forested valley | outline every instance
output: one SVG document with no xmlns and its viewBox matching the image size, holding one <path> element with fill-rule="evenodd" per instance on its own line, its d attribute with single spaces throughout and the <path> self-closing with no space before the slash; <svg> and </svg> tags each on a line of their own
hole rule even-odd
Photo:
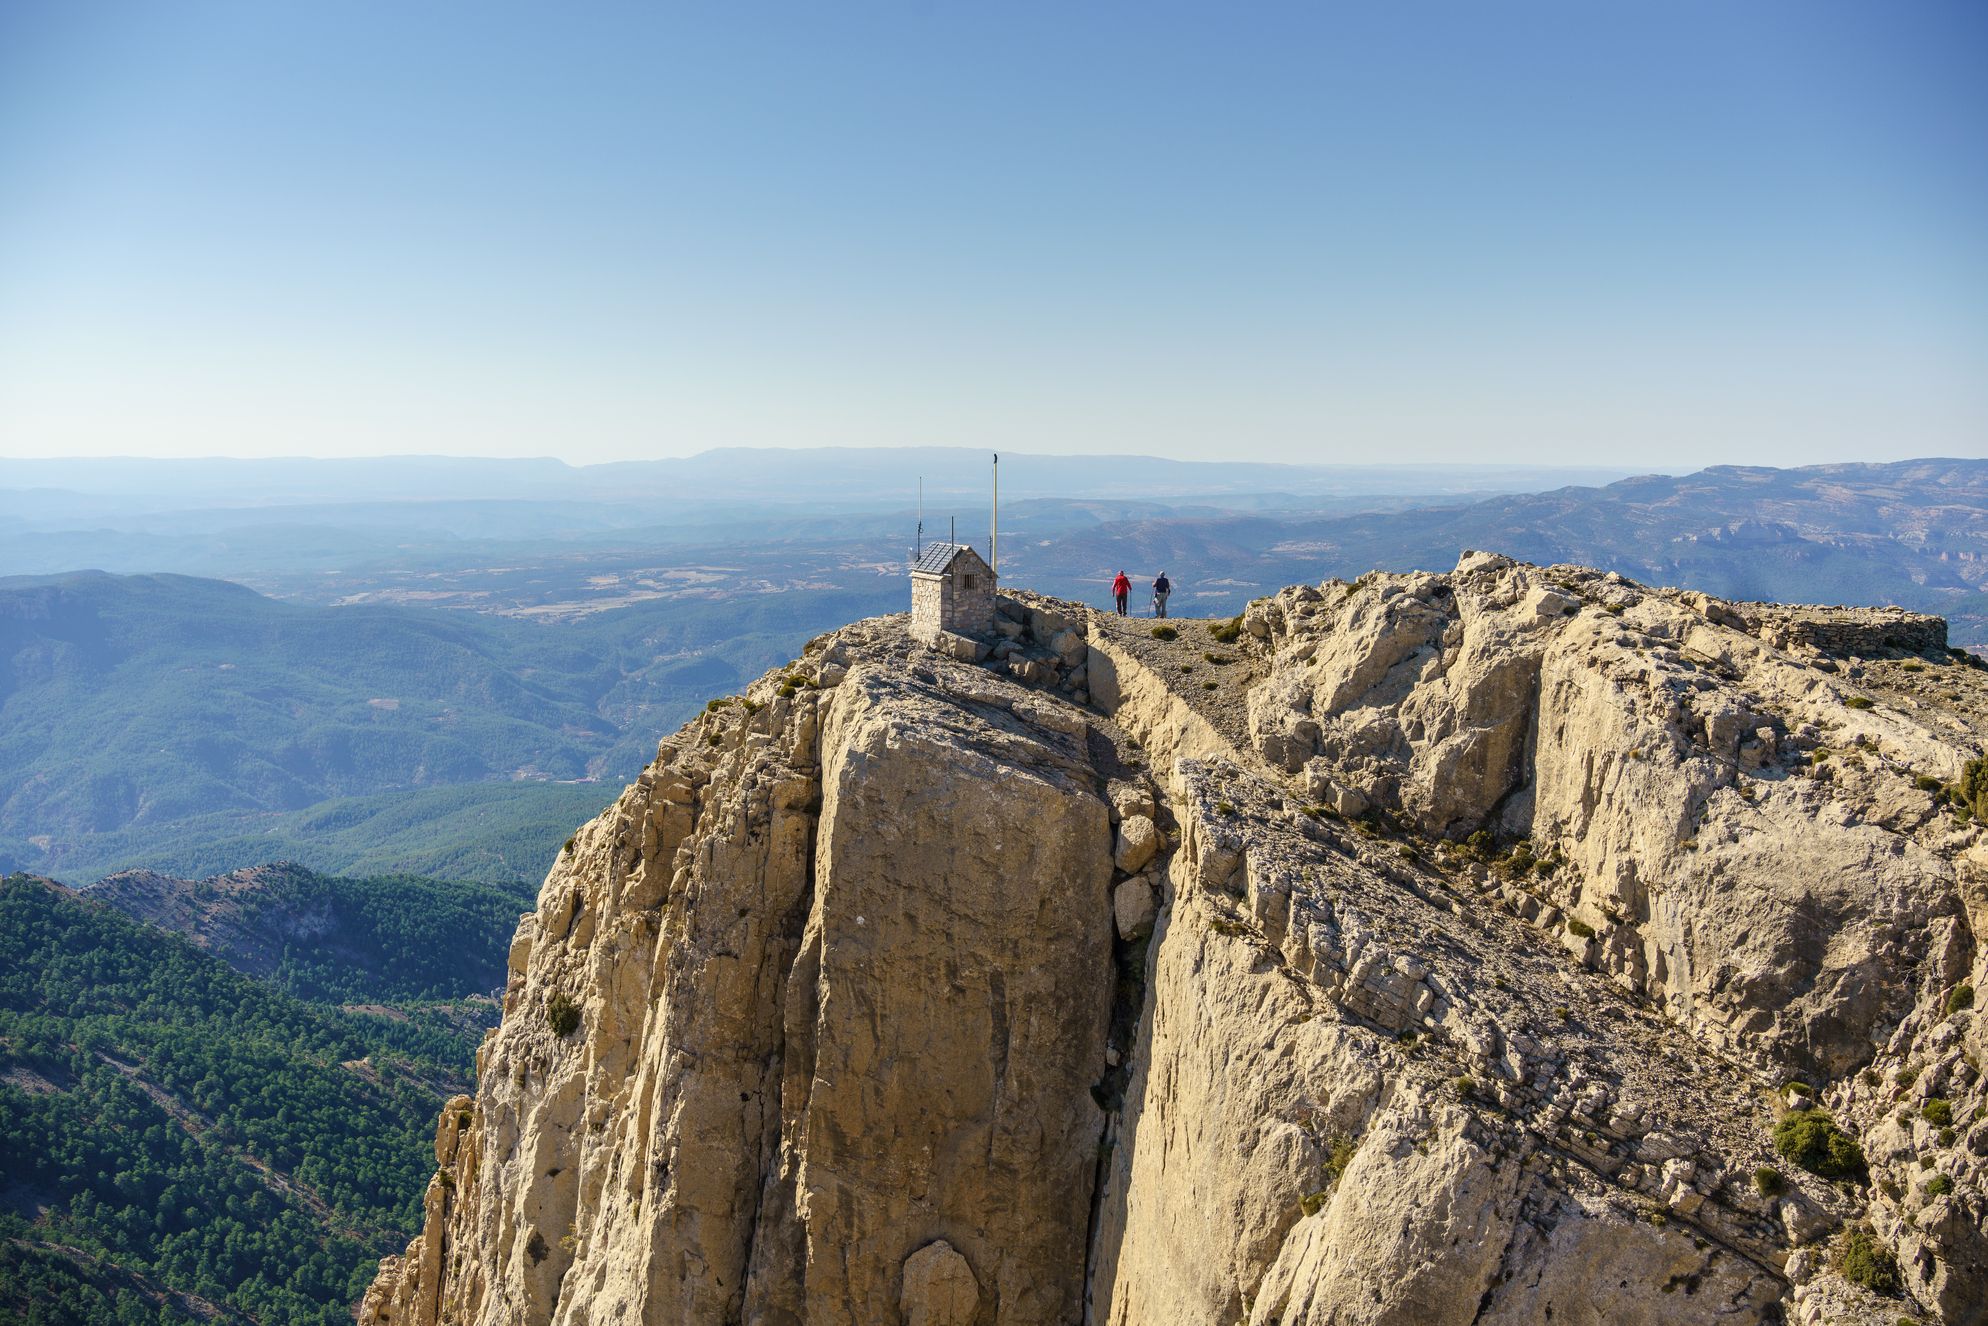
<svg viewBox="0 0 1988 1326">
<path fill-rule="evenodd" d="M 0 1322 L 55 1326 L 206 1321 L 317 1324 L 345 1323 L 379 1256 L 398 1249 L 418 1222 L 420 1195 L 433 1167 L 432 1132 L 440 1102 L 471 1084 L 474 1046 L 495 1013 L 487 992 L 499 984 L 516 898 L 418 879 L 326 880 L 292 869 L 272 873 L 289 895 L 332 910 L 361 941 L 319 954 L 305 942 L 278 953 L 267 979 L 249 977 L 186 937 L 131 919 L 108 903 L 28 875 L 0 882 Z M 444 954 L 454 998 L 411 974 L 422 954 Z"/>
</svg>

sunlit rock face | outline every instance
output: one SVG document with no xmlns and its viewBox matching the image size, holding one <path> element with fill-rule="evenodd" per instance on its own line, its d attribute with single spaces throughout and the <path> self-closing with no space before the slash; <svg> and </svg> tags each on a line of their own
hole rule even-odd
<svg viewBox="0 0 1988 1326">
<path fill-rule="evenodd" d="M 1945 656 L 1924 623 L 1836 612 L 1810 631 L 1797 610 L 1731 604 L 1472 553 L 1455 570 L 1295 588 L 1254 604 L 1237 625 L 1175 621 L 1172 638 L 1047 599 L 1008 594 L 974 652 L 919 645 L 898 617 L 845 627 L 667 740 L 653 765 L 563 855 L 514 941 L 503 1023 L 481 1050 L 478 1090 L 444 1112 L 421 1236 L 383 1266 L 359 1313 L 364 1323 L 1520 1323 L 1984 1321 L 1984 1029 L 1960 991 L 1981 983 L 1988 855 L 1946 791 L 1979 752 L 1988 674 Z M 1798 1108 L 1820 1109 L 1863 1145 L 1866 1171 L 1834 1182 L 1778 1152 L 1774 1125 Z M 1842 1254 L 1854 1234 L 1892 1260 L 1894 1298 Z"/>
</svg>

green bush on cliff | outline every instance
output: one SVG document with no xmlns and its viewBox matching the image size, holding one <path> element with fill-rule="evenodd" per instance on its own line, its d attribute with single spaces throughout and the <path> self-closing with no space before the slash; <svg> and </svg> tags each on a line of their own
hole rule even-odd
<svg viewBox="0 0 1988 1326">
<path fill-rule="evenodd" d="M 580 1011 L 578 1006 L 562 991 L 553 994 L 547 1004 L 546 1015 L 548 1025 L 557 1037 L 564 1038 L 577 1029 L 580 1022 Z"/>
<path fill-rule="evenodd" d="M 1965 767 L 1957 787 L 1962 806 L 1970 811 L 1975 818 L 1988 820 L 1988 755 L 1971 760 Z"/>
<path fill-rule="evenodd" d="M 1901 1288 L 1898 1264 L 1894 1256 L 1876 1236 L 1865 1230 L 1852 1230 L 1844 1238 L 1836 1253 L 1834 1264 L 1839 1273 L 1847 1280 L 1880 1295 L 1895 1296 Z"/>
<path fill-rule="evenodd" d="M 1795 1110 L 1778 1122 L 1773 1129 L 1773 1138 L 1777 1149 L 1783 1157 L 1823 1177 L 1861 1179 L 1866 1171 L 1865 1157 L 1857 1141 L 1841 1129 L 1827 1113 L 1819 1110 Z"/>
</svg>

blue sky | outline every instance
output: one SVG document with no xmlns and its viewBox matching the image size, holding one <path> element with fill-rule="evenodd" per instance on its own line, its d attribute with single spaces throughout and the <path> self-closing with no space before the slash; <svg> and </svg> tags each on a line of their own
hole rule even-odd
<svg viewBox="0 0 1988 1326">
<path fill-rule="evenodd" d="M 1988 453 L 1988 13 L 1977 0 L 1316 4 L 576 4 L 0 0 L 0 454 L 551 454 L 575 461 L 683 454 L 716 445 L 938 444 L 1304 461 L 1583 461 L 1640 468 Z"/>
</svg>

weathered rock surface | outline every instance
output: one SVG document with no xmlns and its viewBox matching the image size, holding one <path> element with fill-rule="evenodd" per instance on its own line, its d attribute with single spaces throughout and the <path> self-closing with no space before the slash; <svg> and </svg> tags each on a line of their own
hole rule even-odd
<svg viewBox="0 0 1988 1326">
<path fill-rule="evenodd" d="M 915 1252 L 904 1265 L 901 1306 L 906 1326 L 968 1326 L 974 1319 L 979 1303 L 978 1284 L 966 1259 L 942 1239 Z"/>
<path fill-rule="evenodd" d="M 1293 772 L 1319 761 L 1370 804 L 1402 813 L 1431 834 L 1455 840 L 1477 831 L 1526 840 L 1533 858 L 1567 864 L 1547 885 L 1555 903 L 1598 933 L 1601 962 L 1626 983 L 1725 1045 L 1766 1045 L 1803 1069 L 1831 1077 L 1868 1058 L 1872 1035 L 1908 1012 L 1914 995 L 1895 975 L 1945 948 L 1959 917 L 1953 865 L 1954 829 L 1914 779 L 1954 780 L 1968 750 L 1933 736 L 1891 707 L 1850 708 L 1861 692 L 1746 633 L 1748 619 L 1694 596 L 1656 594 L 1576 568 L 1536 569 L 1478 555 L 1450 576 L 1377 577 L 1318 601 L 1273 600 L 1272 676 L 1250 696 L 1253 737 L 1264 758 Z M 1918 618 L 1888 634 L 1872 612 L 1871 640 L 1931 638 Z"/>
<path fill-rule="evenodd" d="M 967 1285 L 1004 1319 L 1062 1321 L 1080 1312 L 1085 1234 L 1102 1117 L 1089 1091 L 1103 1071 L 1112 989 L 1112 827 L 1083 712 L 962 664 L 894 642 L 868 652 L 838 643 L 680 734 L 614 808 L 583 830 L 519 929 L 503 1028 L 483 1048 L 474 1120 L 421 1242 L 375 1286 L 361 1319 L 403 1321 L 877 1321 L 902 1300 L 936 1324 L 957 1318 Z M 952 1259 L 907 1285 L 906 1258 L 938 1239 Z"/>
<path fill-rule="evenodd" d="M 1140 876 L 1120 882 L 1114 890 L 1113 905 L 1115 926 L 1120 937 L 1129 941 L 1141 940 L 1151 933 L 1157 914 L 1157 898 L 1154 886 L 1148 877 Z"/>
<path fill-rule="evenodd" d="M 1988 855 L 1946 791 L 1980 750 L 1988 674 L 1939 654 L 1928 621 L 1728 604 L 1474 553 L 1453 572 L 1290 589 L 1225 625 L 1179 621 L 1168 636 L 1047 599 L 1004 594 L 989 656 L 914 647 L 896 617 L 846 627 L 664 743 L 657 761 L 557 864 L 514 943 L 504 1023 L 481 1051 L 479 1092 L 444 1112 L 423 1232 L 368 1291 L 362 1323 L 1271 1323 L 1980 1322 L 1988 1319 L 1988 1101 L 1981 1016 L 1960 992 L 1982 984 Z M 1816 1104 L 1861 1140 L 1869 1171 L 1831 1182 L 1776 1152 L 1776 1121 Z M 1896 1260 L 1899 1297 L 1885 1298 L 1842 1273 L 1853 1232 Z"/>
</svg>

